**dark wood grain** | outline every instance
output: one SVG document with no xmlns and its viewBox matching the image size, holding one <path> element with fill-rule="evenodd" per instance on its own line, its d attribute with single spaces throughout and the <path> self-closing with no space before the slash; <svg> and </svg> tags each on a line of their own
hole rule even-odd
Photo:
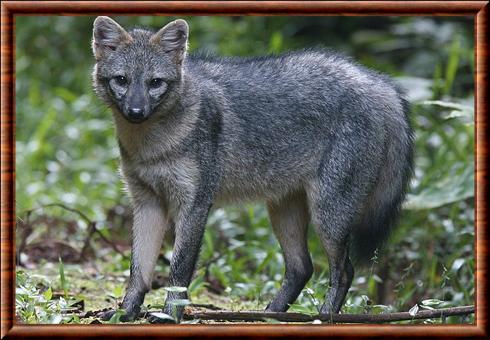
<svg viewBox="0 0 490 340">
<path fill-rule="evenodd" d="M 103 1 L 99 2 L 85 1 L 51 1 L 43 3 L 35 3 L 27 1 L 10 1 L 8 7 L 17 14 L 70 14 L 87 13 L 96 14 L 109 12 L 115 14 L 130 14 L 139 15 L 143 14 L 160 15 L 207 15 L 214 14 L 237 15 L 258 15 L 262 14 L 273 15 L 323 15 L 332 14 L 337 15 L 347 14 L 351 15 L 398 14 L 463 15 L 473 15 L 485 5 L 486 1 L 374 1 L 370 2 L 364 1 L 226 1 L 116 1 Z"/>
<path fill-rule="evenodd" d="M 141 337 L 149 338 L 184 337 L 223 337 L 228 338 L 233 336 L 266 337 L 282 337 L 286 336 L 305 337 L 345 336 L 356 337 L 367 335 L 372 336 L 391 336 L 389 335 L 419 337 L 430 335 L 447 338 L 451 335 L 479 336 L 483 338 L 485 334 L 480 327 L 464 325 L 453 325 L 447 326 L 443 325 L 425 326 L 374 325 L 370 326 L 360 325 L 296 325 L 292 324 L 284 325 L 245 324 L 241 325 L 119 325 L 115 326 L 109 325 L 96 325 L 92 326 L 76 325 L 64 325 L 52 326 L 44 325 L 22 326 L 16 325 L 8 333 L 9 337 L 22 337 L 51 338 L 55 335 L 66 338 L 76 338 L 84 335 L 93 337 L 114 338 L 134 336 L 135 340 Z"/>
<path fill-rule="evenodd" d="M 14 135 L 15 129 L 14 98 L 13 86 L 14 80 L 13 55 L 14 48 L 13 33 L 14 29 L 13 25 L 12 14 L 9 10 L 2 5 L 1 12 L 1 122 L 1 204 L 0 212 L 1 218 L 0 240 L 1 254 L 0 262 L 1 278 L 1 305 L 0 309 L 1 335 L 2 338 L 13 325 L 14 309 L 14 277 L 15 273 L 14 252 L 14 206 L 15 184 L 14 172 L 15 164 L 14 158 L 15 152 L 15 146 Z"/>
<path fill-rule="evenodd" d="M 475 102 L 476 122 L 475 126 L 476 146 L 475 169 L 476 173 L 475 180 L 475 222 L 476 230 L 475 234 L 476 264 L 476 301 L 477 311 L 476 313 L 477 325 L 483 329 L 488 330 L 488 288 L 487 284 L 488 278 L 488 203 L 486 200 L 488 192 L 488 155 L 489 151 L 488 144 L 488 66 L 489 62 L 488 43 L 488 2 L 485 7 L 480 10 L 476 16 L 475 25 L 475 61 L 476 65 L 475 72 Z"/>
<path fill-rule="evenodd" d="M 256 2 L 252 1 L 224 2 L 213 1 L 127 2 L 54 1 L 41 3 L 32 1 L 2 1 L 1 6 L 1 34 L 2 38 L 1 53 L 1 210 L 1 338 L 8 334 L 8 338 L 34 336 L 48 338 L 55 336 L 78 338 L 85 336 L 124 337 L 131 335 L 153 337 L 190 336 L 227 337 L 240 335 L 261 337 L 284 336 L 358 336 L 367 334 L 373 336 L 424 336 L 431 335 L 444 338 L 450 335 L 488 337 L 488 314 L 487 263 L 488 253 L 487 208 L 488 173 L 486 164 L 488 160 L 487 99 L 488 57 L 488 1 L 374 1 L 313 1 L 309 2 L 293 1 L 272 1 Z M 476 178 L 475 182 L 476 198 L 476 294 L 476 325 L 399 326 L 395 325 L 235 325 L 148 325 L 102 325 L 84 326 L 80 325 L 32 326 L 15 324 L 14 319 L 14 233 L 15 215 L 14 206 L 15 184 L 14 159 L 15 135 L 13 52 L 14 48 L 13 33 L 14 29 L 13 22 L 16 15 L 47 15 L 52 14 L 85 15 L 102 13 L 109 14 L 144 15 L 460 15 L 470 15 L 475 17 L 476 107 Z"/>
</svg>

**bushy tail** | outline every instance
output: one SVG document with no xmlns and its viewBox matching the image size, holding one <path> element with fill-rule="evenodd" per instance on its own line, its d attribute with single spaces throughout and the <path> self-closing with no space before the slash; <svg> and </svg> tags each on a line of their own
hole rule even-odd
<svg viewBox="0 0 490 340">
<path fill-rule="evenodd" d="M 413 136 L 407 116 L 408 110 L 408 103 L 402 98 L 404 123 L 401 132 L 399 122 L 388 128 L 388 132 L 391 137 L 391 143 L 387 143 L 386 158 L 375 188 L 371 195 L 370 200 L 359 223 L 353 227 L 350 243 L 350 254 L 353 262 L 360 265 L 368 263 L 373 259 L 376 250 L 381 248 L 388 238 L 397 221 L 409 182 L 412 174 L 413 152 Z"/>
<path fill-rule="evenodd" d="M 376 255 L 388 239 L 397 221 L 401 209 L 401 202 L 404 197 L 400 195 L 400 198 L 395 200 L 391 203 L 378 208 L 378 210 L 370 213 L 363 219 L 363 223 L 354 226 L 354 230 L 351 235 L 350 246 L 350 254 L 352 262 L 357 265 L 364 265 L 370 263 L 375 260 Z"/>
</svg>

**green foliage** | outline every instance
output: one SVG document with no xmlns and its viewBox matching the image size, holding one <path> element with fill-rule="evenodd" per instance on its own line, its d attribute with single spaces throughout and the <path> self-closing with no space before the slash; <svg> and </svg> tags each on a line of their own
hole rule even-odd
<svg viewBox="0 0 490 340">
<path fill-rule="evenodd" d="M 34 278 L 29 276 L 25 271 L 18 270 L 16 274 L 16 314 L 22 322 L 26 323 L 55 324 L 66 323 L 72 320 L 72 316 L 63 315 L 70 307 L 73 302 L 61 297 L 58 299 L 53 299 L 53 292 L 50 286 L 44 292 L 38 287 L 41 277 Z"/>
<path fill-rule="evenodd" d="M 416 150 L 414 176 L 399 226 L 384 250 L 380 250 L 369 268 L 358 270 L 343 311 L 350 313 L 373 313 L 474 304 L 474 191 L 473 30 L 472 19 L 461 17 L 251 17 L 186 17 L 190 24 L 190 50 L 222 55 L 258 55 L 316 46 L 325 46 L 347 53 L 364 65 L 389 74 L 406 90 L 411 106 L 411 121 L 415 131 Z M 38 17 L 21 16 L 16 18 L 16 204 L 18 216 L 24 219 L 25 211 L 50 203 L 62 202 L 83 212 L 98 223 L 97 228 L 107 239 L 127 240 L 127 230 L 108 220 L 108 212 L 117 204 L 128 205 L 118 173 L 118 151 L 109 111 L 92 93 L 90 76 L 93 63 L 90 46 L 93 17 L 42 16 Z M 284 269 L 284 261 L 278 244 L 271 231 L 263 204 L 215 209 L 209 220 L 197 273 L 188 291 L 192 302 L 208 302 L 236 310 L 263 308 L 279 288 Z M 74 279 L 78 274 L 60 261 L 58 269 L 49 279 L 60 283 L 65 296 L 54 301 L 52 285 L 48 282 L 42 292 L 35 284 L 46 280 L 30 274 L 28 269 L 18 270 L 17 277 L 16 313 L 24 323 L 53 323 L 68 322 L 61 312 L 71 291 L 82 283 L 87 286 L 87 308 L 102 308 L 103 296 L 112 296 L 113 307 L 120 301 L 129 270 L 129 259 L 109 249 L 96 249 L 99 253 L 96 263 L 103 278 L 97 275 Z M 328 268 L 325 252 L 311 229 L 308 242 L 316 273 L 290 310 L 316 314 L 328 286 Z M 114 17 L 124 26 L 144 25 L 157 29 L 174 17 Z M 81 245 L 87 231 L 86 221 L 78 221 L 78 231 L 75 235 L 59 229 L 58 236 Z M 145 300 L 153 305 L 164 300 L 165 289 L 153 290 Z M 67 213 L 53 207 L 48 214 L 65 218 Z M 158 263 L 157 272 L 168 273 L 168 266 Z M 32 272 L 45 270 L 46 264 L 40 263 Z M 445 322 L 460 323 L 458 318 L 448 318 Z M 118 322 L 122 313 L 117 313 L 112 322 Z M 31 238 L 42 232 L 40 226 Z M 45 222 L 44 229 L 54 227 Z"/>
<path fill-rule="evenodd" d="M 108 320 L 109 325 L 110 324 L 114 324 L 121 323 L 121 317 L 125 315 L 126 313 L 124 309 L 117 309 L 113 316 Z"/>
</svg>

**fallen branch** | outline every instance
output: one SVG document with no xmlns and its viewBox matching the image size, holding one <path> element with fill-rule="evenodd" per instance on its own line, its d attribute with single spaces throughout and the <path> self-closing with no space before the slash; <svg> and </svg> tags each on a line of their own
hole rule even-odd
<svg viewBox="0 0 490 340">
<path fill-rule="evenodd" d="M 187 306 L 189 307 L 202 308 L 214 310 L 218 311 L 219 310 L 223 310 L 223 308 L 217 306 L 212 304 L 206 304 L 192 303 Z"/>
<path fill-rule="evenodd" d="M 266 321 L 266 319 L 272 319 L 284 322 L 312 322 L 316 320 L 333 323 L 379 323 L 420 319 L 443 318 L 450 316 L 459 316 L 473 314 L 475 310 L 474 306 L 464 306 L 460 307 L 454 307 L 441 309 L 427 310 L 421 310 L 413 316 L 408 312 L 403 312 L 380 314 L 349 314 L 315 315 L 309 315 L 300 313 L 262 312 L 245 311 L 241 312 L 220 311 L 198 312 L 192 312 L 184 314 L 184 319 L 190 320 L 195 319 L 225 321 Z"/>
<path fill-rule="evenodd" d="M 92 311 L 83 312 L 76 314 L 80 318 L 85 318 L 94 317 L 104 312 L 111 310 L 110 308 L 104 308 L 104 309 Z M 191 304 L 187 305 L 189 307 L 199 308 L 203 308 L 217 311 L 218 310 L 223 310 L 222 308 L 212 304 L 211 304 L 189 303 Z M 160 314 L 161 310 L 146 310 L 144 311 L 140 311 L 139 315 L 137 316 L 140 318 L 144 318 L 148 315 L 152 313 L 158 312 Z"/>
</svg>

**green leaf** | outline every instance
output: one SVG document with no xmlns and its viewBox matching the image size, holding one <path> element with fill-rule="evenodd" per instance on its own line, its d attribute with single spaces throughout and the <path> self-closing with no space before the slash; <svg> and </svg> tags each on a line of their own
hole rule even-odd
<svg viewBox="0 0 490 340">
<path fill-rule="evenodd" d="M 114 324 L 122 322 L 120 320 L 122 316 L 126 315 L 126 311 L 123 309 L 118 309 L 110 319 L 107 323 Z"/>
<path fill-rule="evenodd" d="M 421 301 L 422 305 L 429 306 L 438 305 L 444 302 L 438 299 L 426 299 L 426 300 Z"/>
<path fill-rule="evenodd" d="M 383 305 L 372 305 L 370 311 L 373 314 L 380 314 L 390 312 L 391 308 L 389 306 Z"/>
<path fill-rule="evenodd" d="M 182 321 L 181 324 L 200 324 L 201 322 L 201 320 L 199 319 L 194 319 L 192 320 Z"/>
<path fill-rule="evenodd" d="M 272 248 L 267 254 L 267 255 L 257 268 L 256 272 L 259 273 L 263 272 L 264 269 L 271 260 L 276 256 L 277 252 L 275 248 Z"/>
<path fill-rule="evenodd" d="M 444 93 L 449 94 L 453 85 L 456 74 L 458 70 L 458 66 L 460 57 L 460 51 L 461 39 L 458 34 L 454 39 L 451 45 L 448 62 L 447 64 L 445 78 L 445 82 Z"/>
<path fill-rule="evenodd" d="M 214 242 L 212 236 L 210 232 L 205 232 L 204 235 L 204 241 L 205 245 L 204 249 L 206 250 L 206 255 L 210 257 L 208 258 L 212 258 L 215 251 L 214 246 Z"/>
<path fill-rule="evenodd" d="M 187 288 L 185 287 L 174 286 L 170 287 L 164 287 L 164 291 L 165 290 L 168 292 L 178 292 L 178 293 L 182 292 L 186 292 L 187 290 Z"/>
<path fill-rule="evenodd" d="M 296 312 L 310 315 L 314 315 L 317 314 L 317 311 L 313 311 L 311 308 L 298 304 L 291 304 L 290 307 L 290 311 L 292 312 Z"/>
<path fill-rule="evenodd" d="M 462 258 L 455 259 L 452 265 L 450 270 L 453 272 L 456 272 L 465 264 L 466 260 Z"/>
<path fill-rule="evenodd" d="M 122 297 L 124 290 L 124 286 L 120 285 L 118 285 L 114 287 L 113 292 L 113 296 L 117 299 L 121 297 Z"/>
<path fill-rule="evenodd" d="M 49 320 L 49 323 L 54 324 L 60 324 L 63 320 L 63 319 L 62 315 L 58 314 L 55 314 L 51 316 Z"/>
<path fill-rule="evenodd" d="M 212 263 L 209 267 L 209 273 L 211 274 L 218 279 L 223 286 L 228 286 L 228 279 L 221 267 L 214 263 Z"/>
<path fill-rule="evenodd" d="M 409 314 L 413 317 L 418 313 L 419 309 L 419 307 L 417 303 L 416 305 L 415 305 L 409 310 Z"/>
<path fill-rule="evenodd" d="M 52 290 L 50 286 L 44 293 L 43 295 L 44 297 L 47 301 L 51 300 L 53 293 L 52 295 Z"/>
<path fill-rule="evenodd" d="M 458 110 L 463 111 L 463 110 L 472 109 L 471 107 L 467 106 L 457 103 L 444 101 L 438 100 L 428 100 L 420 102 L 420 104 L 425 105 L 434 105 L 446 108 L 449 108 Z"/>
<path fill-rule="evenodd" d="M 171 316 L 165 313 L 161 312 L 153 312 L 149 314 L 161 320 L 168 320 L 174 322 L 175 322 L 175 319 Z"/>
<path fill-rule="evenodd" d="M 61 98 L 66 102 L 70 103 L 76 101 L 74 100 L 78 99 L 78 95 L 67 89 L 62 87 L 55 87 L 53 91 L 55 95 Z"/>
<path fill-rule="evenodd" d="M 453 176 L 448 176 L 434 183 L 430 187 L 423 189 L 419 194 L 408 194 L 407 199 L 404 205 L 404 208 L 410 210 L 420 210 L 437 208 L 448 204 L 464 200 L 474 197 L 474 172 L 473 163 L 470 163 L 466 169 L 459 175 Z"/>
<path fill-rule="evenodd" d="M 148 309 L 163 309 L 165 305 L 163 304 L 150 304 L 148 307 Z"/>
<path fill-rule="evenodd" d="M 204 276 L 202 275 L 198 275 L 190 284 L 188 290 L 189 294 L 191 294 L 202 288 L 204 285 Z"/>
<path fill-rule="evenodd" d="M 273 32 L 270 39 L 269 48 L 269 52 L 272 53 L 278 53 L 281 51 L 283 43 L 283 39 L 282 34 L 280 31 L 277 31 Z"/>
<path fill-rule="evenodd" d="M 419 103 L 422 105 L 429 105 L 438 106 L 446 109 L 450 109 L 449 114 L 445 116 L 445 119 L 458 118 L 469 118 L 472 122 L 474 119 L 474 107 L 472 106 L 462 104 L 458 103 L 444 101 L 438 100 L 433 101 L 423 101 Z"/>
</svg>

